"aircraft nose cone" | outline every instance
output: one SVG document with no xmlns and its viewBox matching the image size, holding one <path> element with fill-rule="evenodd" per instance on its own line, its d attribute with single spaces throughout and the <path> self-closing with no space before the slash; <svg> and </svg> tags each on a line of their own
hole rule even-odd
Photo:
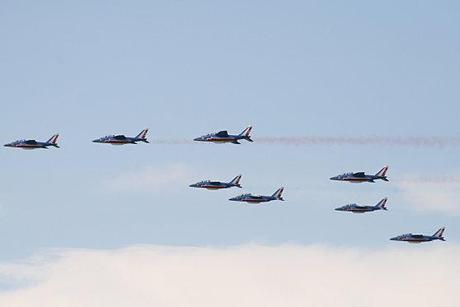
<svg viewBox="0 0 460 307">
<path fill-rule="evenodd" d="M 395 241 L 397 240 L 397 237 L 394 237 L 392 238 L 389 239 Z"/>
<path fill-rule="evenodd" d="M 337 180 L 337 177 L 331 177 L 330 180 Z"/>
<path fill-rule="evenodd" d="M 195 141 L 202 141 L 202 138 L 200 137 L 196 138 L 192 139 Z"/>
<path fill-rule="evenodd" d="M 91 142 L 99 143 L 101 141 L 98 139 L 96 139 Z"/>
<path fill-rule="evenodd" d="M 234 197 L 235 198 L 230 198 L 229 201 L 234 201 L 238 200 Z"/>
</svg>

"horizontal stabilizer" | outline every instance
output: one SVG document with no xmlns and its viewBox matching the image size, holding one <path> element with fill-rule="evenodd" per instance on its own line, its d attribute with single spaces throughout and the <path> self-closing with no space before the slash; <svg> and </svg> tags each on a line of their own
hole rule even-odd
<svg viewBox="0 0 460 307">
<path fill-rule="evenodd" d="M 385 210 L 388 210 L 386 206 L 387 200 L 389 199 L 385 198 L 383 199 L 378 203 L 377 204 L 375 207 Z"/>
<path fill-rule="evenodd" d="M 276 199 L 283 201 L 284 201 L 284 200 L 282 196 L 283 190 L 284 192 L 284 187 L 282 187 L 276 191 L 272 196 L 273 197 Z"/>
<path fill-rule="evenodd" d="M 241 186 L 239 182 L 240 182 L 242 176 L 240 175 L 237 176 L 229 183 L 232 184 L 238 187 L 242 187 Z"/>
<path fill-rule="evenodd" d="M 388 166 L 386 166 L 382 168 L 375 176 L 382 177 L 386 177 L 386 174 L 388 170 Z"/>
<path fill-rule="evenodd" d="M 445 227 L 443 227 L 441 228 L 433 234 L 433 237 L 437 237 L 438 238 L 443 239 L 443 234 L 445 230 Z"/>
<path fill-rule="evenodd" d="M 141 131 L 136 137 L 136 139 L 138 139 L 144 142 L 148 143 L 147 139 L 146 141 L 146 136 L 148 132 L 148 129 L 145 129 Z"/>
</svg>

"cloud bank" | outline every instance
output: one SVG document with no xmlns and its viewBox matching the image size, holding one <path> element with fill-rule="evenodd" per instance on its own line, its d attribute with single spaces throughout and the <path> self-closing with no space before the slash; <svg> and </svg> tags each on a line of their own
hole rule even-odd
<svg viewBox="0 0 460 307">
<path fill-rule="evenodd" d="M 404 306 L 430 307 L 435 306 L 458 306 L 458 291 L 460 287 L 460 247 L 447 243 L 437 242 L 429 245 L 399 245 L 393 249 L 371 250 L 344 249 L 316 246 L 281 246 L 275 247 L 247 246 L 224 249 L 208 248 L 175 248 L 150 246 L 104 251 L 76 250 L 58 252 L 50 258 L 46 256 L 23 264 L 4 264 L 0 266 L 0 277 L 4 284 L 14 278 L 32 281 L 32 285 L 0 292 L 0 306 L 19 307 L 82 307 L 160 306 L 165 307 L 250 307 L 351 306 L 355 307 Z"/>
</svg>

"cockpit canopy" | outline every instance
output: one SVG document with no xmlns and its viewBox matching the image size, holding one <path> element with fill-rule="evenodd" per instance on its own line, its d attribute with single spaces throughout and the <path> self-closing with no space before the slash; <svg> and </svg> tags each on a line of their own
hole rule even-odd
<svg viewBox="0 0 460 307">
<path fill-rule="evenodd" d="M 227 131 L 219 131 L 219 132 L 215 134 L 215 136 L 220 137 L 228 137 L 229 135 Z"/>
<path fill-rule="evenodd" d="M 337 176 L 337 178 L 344 178 L 349 177 L 354 175 L 355 174 L 350 172 L 348 173 L 344 173 L 340 175 Z"/>
</svg>

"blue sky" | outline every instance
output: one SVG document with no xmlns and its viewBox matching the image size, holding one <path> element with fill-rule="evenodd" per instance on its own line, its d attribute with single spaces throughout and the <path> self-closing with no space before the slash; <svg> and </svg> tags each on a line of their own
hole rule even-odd
<svg viewBox="0 0 460 307">
<path fill-rule="evenodd" d="M 347 136 L 458 137 L 460 28 L 457 2 L 388 1 L 384 3 L 329 1 L 250 2 L 180 1 L 42 1 L 3 1 L 0 5 L 0 63 L 0 98 L 3 109 L 1 143 L 21 138 L 47 139 L 56 132 L 61 133 L 60 149 L 27 152 L 5 148 L 0 150 L 2 167 L 0 205 L 1 260 L 18 259 L 47 248 L 116 248 L 140 244 L 222 246 L 255 243 L 271 244 L 290 243 L 367 247 L 394 246 L 387 238 L 402 232 L 431 232 L 446 224 L 448 241 L 459 241 L 459 208 L 455 183 L 411 182 L 411 178 L 441 178 L 458 175 L 458 146 L 443 147 L 331 145 L 299 146 L 257 144 L 257 137 Z M 117 147 L 90 143 L 91 139 L 112 133 L 134 135 L 148 126 L 150 139 L 188 139 L 222 129 L 237 132 L 252 123 L 255 143 L 238 146 L 203 144 L 157 144 Z M 186 185 L 204 179 L 230 179 L 241 172 L 244 192 L 270 194 L 282 185 L 286 187 L 286 202 L 254 207 L 231 203 L 226 200 L 242 191 L 236 190 L 213 192 L 192 190 Z M 385 164 L 390 165 L 390 183 L 353 185 L 330 182 L 328 177 L 350 170 L 376 172 Z M 349 202 L 371 204 L 388 195 L 390 211 L 360 216 L 337 213 L 331 209 Z M 430 203 L 418 205 L 420 197 Z"/>
</svg>

